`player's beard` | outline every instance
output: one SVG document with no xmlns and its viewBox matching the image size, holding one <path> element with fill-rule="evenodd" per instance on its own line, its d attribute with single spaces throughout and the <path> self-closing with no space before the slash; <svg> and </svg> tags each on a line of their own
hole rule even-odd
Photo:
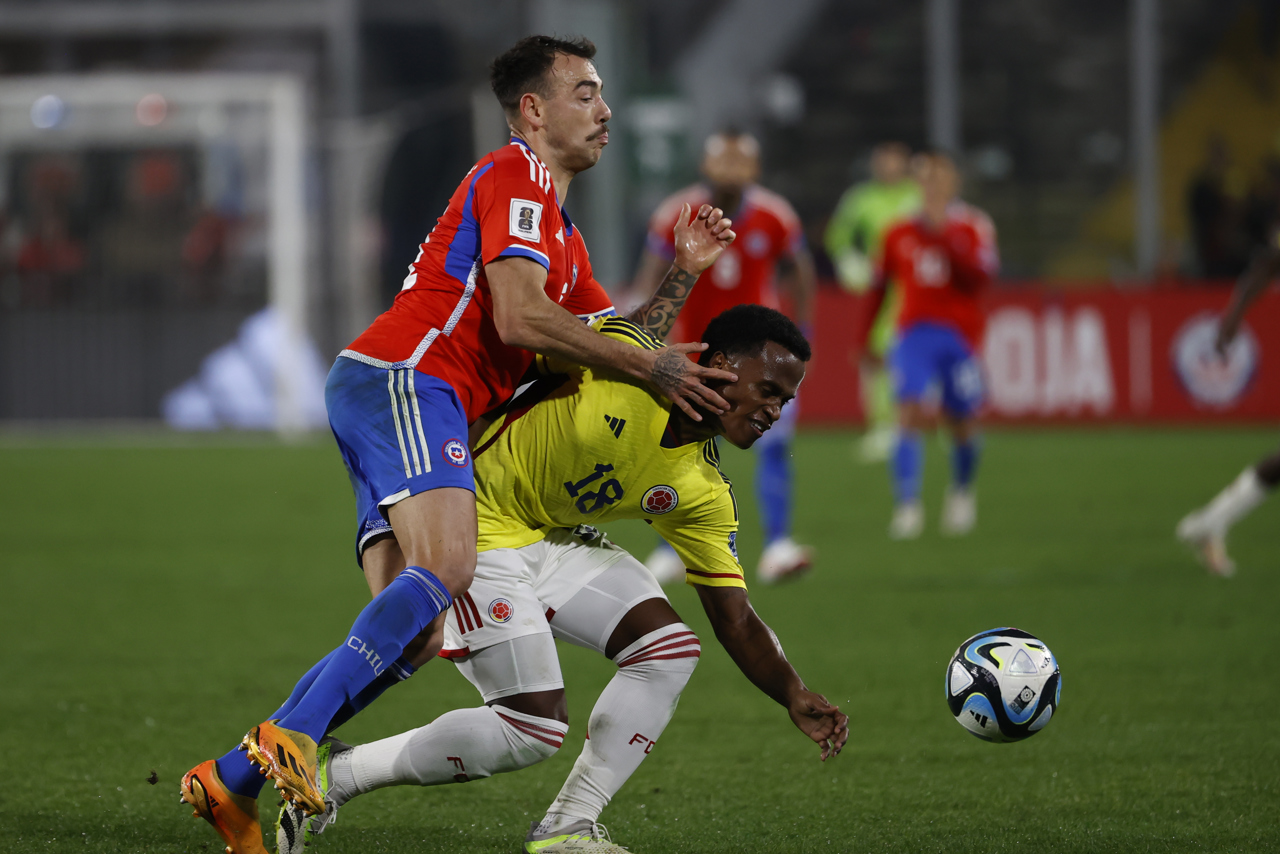
<svg viewBox="0 0 1280 854">
<path fill-rule="evenodd" d="M 584 142 L 581 137 L 572 140 L 564 137 L 554 140 L 558 149 L 564 153 L 562 164 L 565 168 L 576 174 L 591 168 L 599 161 L 603 149 L 597 143 L 598 133 L 592 135 Z"/>
</svg>

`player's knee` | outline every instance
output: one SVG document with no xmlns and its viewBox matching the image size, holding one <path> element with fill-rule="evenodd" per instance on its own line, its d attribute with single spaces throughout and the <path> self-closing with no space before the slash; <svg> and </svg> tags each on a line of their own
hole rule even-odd
<svg viewBox="0 0 1280 854">
<path fill-rule="evenodd" d="M 701 646 L 699 639 L 689 626 L 683 623 L 674 623 L 649 633 L 619 653 L 614 660 L 621 670 L 635 676 L 658 676 L 679 681 L 682 688 L 692 675 L 700 658 Z"/>
<path fill-rule="evenodd" d="M 434 558 L 424 567 L 431 571 L 448 590 L 451 596 L 456 598 L 469 589 L 474 578 L 476 566 L 476 552 L 454 553 Z"/>
<path fill-rule="evenodd" d="M 510 748 L 502 760 L 503 767 L 494 768 L 492 773 L 500 773 L 527 768 L 553 756 L 562 745 L 568 730 L 568 724 L 555 719 L 526 714 L 503 706 L 493 706 L 501 721 L 506 739 Z"/>
</svg>

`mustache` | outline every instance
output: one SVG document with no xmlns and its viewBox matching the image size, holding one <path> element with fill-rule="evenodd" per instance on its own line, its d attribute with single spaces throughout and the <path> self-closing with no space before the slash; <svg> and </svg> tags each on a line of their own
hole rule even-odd
<svg viewBox="0 0 1280 854">
<path fill-rule="evenodd" d="M 594 140 L 598 138 L 609 131 L 607 125 L 601 127 L 602 128 L 587 139 L 590 140 Z"/>
</svg>

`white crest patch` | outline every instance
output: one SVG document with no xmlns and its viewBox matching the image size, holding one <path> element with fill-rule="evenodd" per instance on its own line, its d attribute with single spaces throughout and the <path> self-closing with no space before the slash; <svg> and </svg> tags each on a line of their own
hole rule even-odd
<svg viewBox="0 0 1280 854">
<path fill-rule="evenodd" d="M 509 230 L 511 236 L 534 242 L 540 242 L 540 227 L 543 204 L 536 202 L 517 198 L 511 200 Z"/>
</svg>

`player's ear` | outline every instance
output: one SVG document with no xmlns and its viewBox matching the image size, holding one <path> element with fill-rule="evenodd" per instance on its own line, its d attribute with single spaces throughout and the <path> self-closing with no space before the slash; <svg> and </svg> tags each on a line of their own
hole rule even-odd
<svg viewBox="0 0 1280 854">
<path fill-rule="evenodd" d="M 719 370 L 727 370 L 727 366 L 729 361 L 725 354 L 721 351 L 716 351 L 711 356 L 707 363 L 707 367 Z"/>
<path fill-rule="evenodd" d="M 545 109 L 543 101 L 536 93 L 525 93 L 521 98 L 519 106 L 521 117 L 527 127 L 532 130 L 540 129 L 545 123 Z"/>
</svg>

